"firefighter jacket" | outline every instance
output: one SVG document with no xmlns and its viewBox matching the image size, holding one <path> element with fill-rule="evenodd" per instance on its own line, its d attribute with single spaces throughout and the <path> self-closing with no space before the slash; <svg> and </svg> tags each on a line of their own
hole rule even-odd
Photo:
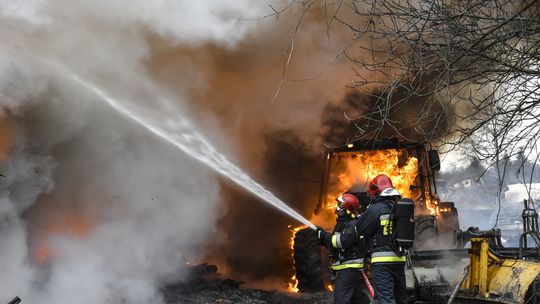
<svg viewBox="0 0 540 304">
<path fill-rule="evenodd" d="M 393 224 L 390 217 L 392 209 L 396 202 L 397 196 L 377 196 L 362 217 L 358 219 L 356 228 L 359 236 L 365 238 L 368 245 L 371 256 L 370 263 L 405 263 L 406 259 L 405 255 L 397 255 L 392 242 L 393 228 Z"/>
<path fill-rule="evenodd" d="M 336 225 L 332 234 L 326 234 L 322 242 L 332 253 L 332 263 L 330 267 L 333 270 L 339 270 L 349 268 L 364 268 L 365 244 L 364 239 L 359 237 L 358 233 L 356 231 L 357 217 L 349 213 L 338 217 Z"/>
</svg>

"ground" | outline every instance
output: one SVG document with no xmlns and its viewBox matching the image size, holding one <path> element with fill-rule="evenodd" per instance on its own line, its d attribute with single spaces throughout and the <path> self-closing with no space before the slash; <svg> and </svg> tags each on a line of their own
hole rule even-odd
<svg viewBox="0 0 540 304">
<path fill-rule="evenodd" d="M 332 294 L 328 292 L 324 293 L 308 294 L 293 294 L 274 291 L 268 291 L 252 289 L 238 288 L 225 288 L 217 290 L 205 290 L 193 293 L 183 294 L 170 294 L 166 296 L 167 304 L 245 304 L 249 303 L 258 304 L 327 304 L 332 303 Z"/>
<path fill-rule="evenodd" d="M 166 284 L 161 290 L 166 303 L 171 304 L 267 304 L 327 304 L 332 303 L 333 297 L 331 292 L 312 293 L 308 294 L 261 290 L 241 287 L 243 283 L 229 278 L 225 278 L 219 274 L 217 266 L 205 263 L 197 265 L 190 265 L 188 269 L 188 275 L 182 280 L 172 283 Z"/>
</svg>

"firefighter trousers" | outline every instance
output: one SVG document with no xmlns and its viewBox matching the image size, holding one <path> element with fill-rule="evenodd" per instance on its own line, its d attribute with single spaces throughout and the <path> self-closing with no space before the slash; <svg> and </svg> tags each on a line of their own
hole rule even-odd
<svg viewBox="0 0 540 304">
<path fill-rule="evenodd" d="M 336 278 L 334 282 L 334 304 L 366 304 L 370 303 L 369 293 L 361 275 L 361 270 L 356 268 L 348 268 L 346 269 L 338 270 L 336 274 Z"/>
<path fill-rule="evenodd" d="M 403 263 L 374 263 L 370 266 L 372 270 L 371 281 L 375 291 L 375 302 L 378 304 L 406 304 L 407 293 L 406 289 L 405 266 Z"/>
</svg>

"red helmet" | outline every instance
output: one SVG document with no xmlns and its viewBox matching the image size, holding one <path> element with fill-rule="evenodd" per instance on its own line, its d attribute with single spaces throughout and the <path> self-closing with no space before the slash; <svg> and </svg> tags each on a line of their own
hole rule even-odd
<svg viewBox="0 0 540 304">
<path fill-rule="evenodd" d="M 369 185 L 368 192 L 374 197 L 378 195 L 384 190 L 390 188 L 394 188 L 391 179 L 386 175 L 384 174 L 380 174 L 373 178 Z"/>
<path fill-rule="evenodd" d="M 341 207 L 351 212 L 356 213 L 359 207 L 359 200 L 355 195 L 348 193 L 346 193 L 336 198 Z"/>
</svg>

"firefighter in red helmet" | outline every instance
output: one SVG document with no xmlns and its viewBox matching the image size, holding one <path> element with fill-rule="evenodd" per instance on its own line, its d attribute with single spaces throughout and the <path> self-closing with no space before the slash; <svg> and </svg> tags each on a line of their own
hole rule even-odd
<svg viewBox="0 0 540 304">
<path fill-rule="evenodd" d="M 375 290 L 375 300 L 377 304 L 385 304 L 406 303 L 406 292 L 405 269 L 406 256 L 394 247 L 392 240 L 393 231 L 392 222 L 390 217 L 392 209 L 401 195 L 394 187 L 390 178 L 384 174 L 380 174 L 371 180 L 368 187 L 368 193 L 373 197 L 371 205 L 358 221 L 356 227 L 359 235 L 365 238 L 371 254 L 370 260 L 372 273 L 371 281 Z"/>
<path fill-rule="evenodd" d="M 370 303 L 369 293 L 363 281 L 361 272 L 364 266 L 365 245 L 364 240 L 360 238 L 355 229 L 358 219 L 358 213 L 360 206 L 358 197 L 350 193 L 346 193 L 336 198 L 337 203 L 336 210 L 337 217 L 336 224 L 332 233 L 329 233 L 319 227 L 316 232 L 321 244 L 325 246 L 330 250 L 331 254 L 332 263 L 330 267 L 333 273 L 334 283 L 334 304 Z"/>
</svg>

